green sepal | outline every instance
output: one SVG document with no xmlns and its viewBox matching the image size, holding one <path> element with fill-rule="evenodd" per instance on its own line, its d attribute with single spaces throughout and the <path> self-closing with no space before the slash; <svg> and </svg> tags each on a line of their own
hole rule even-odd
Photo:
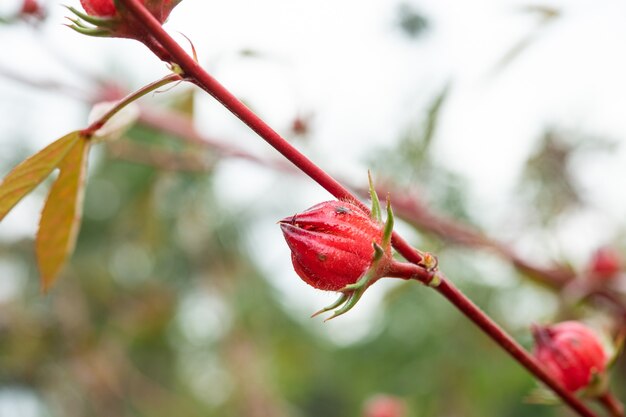
<svg viewBox="0 0 626 417">
<path fill-rule="evenodd" d="M 348 295 L 343 293 L 342 293 L 340 297 L 332 304 L 319 310 L 311 315 L 311 318 L 315 317 L 326 312 L 334 309 L 338 307 L 342 304 L 348 299 Z"/>
<path fill-rule="evenodd" d="M 589 382 L 586 387 L 579 392 L 579 395 L 583 398 L 597 398 L 604 394 L 608 392 L 609 386 L 609 378 L 607 373 L 605 372 L 600 373 L 593 371 Z"/>
<path fill-rule="evenodd" d="M 377 269 L 380 261 L 385 255 L 384 249 L 374 241 L 373 245 L 374 249 L 373 263 L 366 272 L 356 283 L 348 285 L 337 291 L 343 294 L 332 304 L 314 313 L 312 317 L 314 317 L 318 315 L 334 309 L 343 304 L 343 306 L 337 310 L 335 310 L 331 316 L 324 321 L 330 320 L 344 314 L 354 307 L 360 299 L 367 288 L 375 281 L 379 278 Z"/>
<path fill-rule="evenodd" d="M 393 211 L 391 207 L 391 202 L 388 196 L 386 204 L 387 216 L 383 232 L 382 242 L 382 247 L 386 249 L 391 245 L 391 240 L 393 232 L 393 229 L 395 221 Z"/>
<path fill-rule="evenodd" d="M 373 242 L 373 247 L 375 252 L 373 258 L 373 263 L 377 263 L 383 257 L 385 253 L 384 248 L 379 245 L 375 242 Z"/>
<path fill-rule="evenodd" d="M 382 223 L 382 217 L 379 199 L 375 189 L 370 171 L 368 170 L 369 191 L 372 203 L 371 214 L 372 219 Z"/>
<path fill-rule="evenodd" d="M 88 27 L 80 26 L 76 23 L 72 25 L 65 25 L 68 27 L 84 35 L 96 37 L 105 37 L 110 36 L 110 32 L 105 29 L 90 28 Z"/>
<path fill-rule="evenodd" d="M 95 28 L 92 26 L 87 25 L 83 22 L 77 19 L 69 18 L 71 17 L 65 17 L 71 22 L 71 26 L 80 27 L 78 28 L 95 30 L 98 28 Z"/>
<path fill-rule="evenodd" d="M 325 322 L 342 315 L 354 307 L 361 297 L 364 291 L 363 289 L 359 291 L 355 291 L 348 296 L 347 302 L 339 309 L 335 310 L 331 316 L 324 320 Z"/>
<path fill-rule="evenodd" d="M 100 27 L 112 27 L 117 23 L 116 19 L 99 17 L 92 16 L 82 12 L 78 10 L 71 6 L 64 6 L 69 10 L 81 19 L 95 26 Z"/>
</svg>

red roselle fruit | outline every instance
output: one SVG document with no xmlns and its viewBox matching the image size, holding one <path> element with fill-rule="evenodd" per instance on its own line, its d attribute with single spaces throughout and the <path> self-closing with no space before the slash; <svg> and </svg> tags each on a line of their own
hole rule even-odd
<svg viewBox="0 0 626 417">
<path fill-rule="evenodd" d="M 72 23 L 68 26 L 82 34 L 100 37 L 117 37 L 134 39 L 154 45 L 154 41 L 150 39 L 150 36 L 139 22 L 135 20 L 134 16 L 117 2 L 113 0 L 79 0 L 86 13 L 71 7 L 67 7 L 79 19 L 70 19 Z M 141 0 L 145 7 L 159 22 L 164 23 L 173 9 L 179 4 L 181 0 Z M 163 53 L 161 58 L 169 62 L 167 54 Z"/>
<path fill-rule="evenodd" d="M 116 15 L 116 8 L 113 0 L 79 0 L 82 6 L 88 15 L 100 17 L 108 17 Z"/>
<path fill-rule="evenodd" d="M 339 307 L 328 320 L 343 314 L 350 310 L 358 301 L 369 286 L 384 276 L 393 276 L 408 279 L 412 279 L 412 271 L 408 276 L 402 271 L 401 264 L 393 260 L 391 253 L 391 238 L 393 231 L 394 219 L 389 200 L 387 200 L 387 214 L 386 223 L 382 223 L 380 204 L 370 176 L 370 193 L 372 201 L 371 213 L 368 213 L 355 204 L 347 201 L 329 201 L 318 204 L 303 212 L 284 219 L 279 222 L 286 241 L 291 250 L 294 269 L 305 282 L 318 289 L 341 292 L 340 298 L 334 303 L 316 312 L 314 316 Z"/>
<path fill-rule="evenodd" d="M 301 213 L 281 220 L 280 225 L 286 241 L 292 253 L 292 263 L 297 274 L 307 283 L 315 288 L 323 290 L 338 291 L 351 284 L 355 284 L 365 273 L 372 264 L 375 252 L 373 243 L 381 245 L 383 234 L 383 225 L 372 218 L 357 206 L 345 201 L 328 201 L 316 205 Z"/>
<path fill-rule="evenodd" d="M 566 321 L 550 326 L 533 326 L 532 332 L 536 343 L 533 353 L 536 358 L 545 368 L 547 372 L 567 389 L 574 392 L 586 387 L 594 380 L 594 376 L 600 376 L 605 370 L 608 359 L 599 338 L 591 329 L 579 322 L 573 321 Z"/>
<path fill-rule="evenodd" d="M 590 277 L 608 280 L 614 278 L 620 273 L 623 263 L 621 255 L 616 249 L 607 246 L 598 249 L 593 255 L 590 261 L 589 268 Z"/>
</svg>

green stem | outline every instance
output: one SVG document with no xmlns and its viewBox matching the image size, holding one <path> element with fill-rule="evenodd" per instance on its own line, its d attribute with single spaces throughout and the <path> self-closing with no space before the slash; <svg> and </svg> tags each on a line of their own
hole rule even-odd
<svg viewBox="0 0 626 417">
<path fill-rule="evenodd" d="M 95 132 L 101 128 L 114 116 L 126 106 L 149 93 L 158 89 L 170 83 L 183 80 L 179 74 L 172 73 L 158 80 L 144 86 L 134 92 L 131 93 L 117 102 L 115 106 L 81 132 L 84 137 L 91 137 Z"/>
</svg>

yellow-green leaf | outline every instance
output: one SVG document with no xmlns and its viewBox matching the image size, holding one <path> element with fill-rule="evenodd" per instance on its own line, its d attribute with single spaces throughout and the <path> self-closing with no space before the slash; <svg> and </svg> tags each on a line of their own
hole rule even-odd
<svg viewBox="0 0 626 417">
<path fill-rule="evenodd" d="M 73 146 L 59 165 L 60 173 L 51 189 L 43 209 L 36 239 L 36 254 L 41 277 L 42 288 L 45 292 L 56 279 L 67 259 L 74 249 L 80 225 L 82 211 L 87 160 L 90 141 L 81 137 Z"/>
<path fill-rule="evenodd" d="M 51 172 L 56 168 L 80 137 L 80 132 L 73 132 L 57 140 L 39 152 L 25 160 L 12 170 L 4 179 L 0 185 L 0 221 L 4 218 L 9 211 L 27 194 L 48 177 Z"/>
</svg>

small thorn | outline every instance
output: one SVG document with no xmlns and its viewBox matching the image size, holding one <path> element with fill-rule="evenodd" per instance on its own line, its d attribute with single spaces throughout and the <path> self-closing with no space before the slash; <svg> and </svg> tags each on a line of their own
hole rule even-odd
<svg viewBox="0 0 626 417">
<path fill-rule="evenodd" d="M 193 43 L 188 36 L 183 33 L 179 31 L 178 33 L 186 39 L 189 43 L 192 51 L 192 55 L 194 59 L 195 62 L 198 63 L 198 58 L 197 53 L 195 47 Z"/>
</svg>

